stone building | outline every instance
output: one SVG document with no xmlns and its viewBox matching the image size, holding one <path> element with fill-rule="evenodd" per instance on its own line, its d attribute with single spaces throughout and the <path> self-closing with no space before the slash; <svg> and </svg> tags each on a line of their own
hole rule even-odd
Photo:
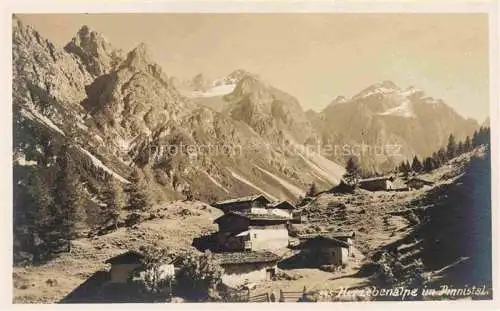
<svg viewBox="0 0 500 311">
<path fill-rule="evenodd" d="M 247 252 L 238 252 L 216 253 L 213 254 L 213 258 L 225 269 L 222 278 L 224 284 L 234 287 L 248 283 L 258 282 L 271 279 L 275 276 L 278 262 L 281 258 L 277 255 L 271 252 L 257 252 L 251 251 Z"/>
</svg>

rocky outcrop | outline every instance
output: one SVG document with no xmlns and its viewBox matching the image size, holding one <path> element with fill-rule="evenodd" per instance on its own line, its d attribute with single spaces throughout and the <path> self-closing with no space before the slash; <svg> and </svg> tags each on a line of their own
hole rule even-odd
<svg viewBox="0 0 500 311">
<path fill-rule="evenodd" d="M 122 51 L 113 47 L 102 35 L 95 31 L 90 30 L 87 26 L 83 26 L 78 32 L 76 36 L 63 48 L 68 52 L 77 56 L 85 66 L 88 72 L 97 77 L 108 73 L 118 66 L 124 59 Z"/>
</svg>

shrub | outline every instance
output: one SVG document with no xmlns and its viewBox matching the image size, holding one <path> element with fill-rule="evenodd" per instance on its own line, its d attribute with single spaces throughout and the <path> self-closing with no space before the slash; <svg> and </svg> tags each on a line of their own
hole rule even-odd
<svg viewBox="0 0 500 311">
<path fill-rule="evenodd" d="M 181 258 L 181 267 L 177 275 L 177 280 L 178 290 L 186 296 L 196 300 L 205 300 L 212 296 L 217 296 L 212 292 L 221 282 L 223 271 L 222 267 L 215 262 L 210 251 L 206 251 L 203 255 L 198 255 L 192 252 L 187 253 L 184 258 Z"/>
</svg>

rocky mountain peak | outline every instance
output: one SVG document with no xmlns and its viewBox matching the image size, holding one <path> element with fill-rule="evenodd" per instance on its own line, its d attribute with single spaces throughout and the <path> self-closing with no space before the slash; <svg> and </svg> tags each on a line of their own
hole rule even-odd
<svg viewBox="0 0 500 311">
<path fill-rule="evenodd" d="M 43 37 L 32 27 L 24 24 L 20 18 L 14 16 L 12 22 L 13 32 L 12 36 L 13 74 L 14 80 L 18 81 L 17 85 L 32 85 L 43 86 L 48 94 L 63 102 L 78 104 L 85 96 L 85 86 L 91 83 L 92 77 L 81 62 L 74 55 L 67 53 Z"/>
<path fill-rule="evenodd" d="M 66 51 L 75 55 L 80 59 L 85 66 L 88 72 L 97 77 L 101 75 L 106 74 L 113 70 L 119 63 L 123 61 L 123 55 L 122 51 L 112 46 L 106 38 L 101 34 L 92 30 L 87 26 L 83 25 L 69 43 L 64 48 Z"/>
<path fill-rule="evenodd" d="M 388 80 L 384 80 L 384 81 L 379 82 L 372 85 L 364 89 L 358 94 L 353 97 L 354 98 L 359 98 L 371 96 L 377 94 L 387 94 L 394 93 L 400 91 L 400 88 L 393 82 Z"/>
<path fill-rule="evenodd" d="M 248 76 L 256 77 L 258 76 L 254 74 L 247 71 L 243 69 L 236 69 L 229 74 L 225 77 L 220 79 L 215 80 L 213 83 L 214 86 L 237 84 L 245 77 Z"/>
<path fill-rule="evenodd" d="M 148 49 L 147 45 L 144 43 L 140 43 L 139 45 L 128 53 L 126 59 L 124 63 L 127 67 L 134 69 L 140 70 L 145 68 L 146 66 L 151 64 L 151 58 Z"/>
<path fill-rule="evenodd" d="M 211 83 L 210 79 L 206 77 L 203 73 L 200 73 L 195 76 L 194 76 L 190 82 L 190 85 L 194 91 L 205 91 L 210 88 L 211 84 Z"/>
<path fill-rule="evenodd" d="M 264 93 L 266 89 L 266 85 L 256 77 L 252 75 L 246 75 L 240 79 L 235 88 L 232 94 L 234 96 L 244 96 L 249 94 L 253 94 L 255 95 Z"/>
</svg>

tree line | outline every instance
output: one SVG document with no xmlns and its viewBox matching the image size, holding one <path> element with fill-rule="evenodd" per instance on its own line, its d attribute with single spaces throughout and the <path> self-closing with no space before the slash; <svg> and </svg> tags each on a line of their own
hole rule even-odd
<svg viewBox="0 0 500 311">
<path fill-rule="evenodd" d="M 460 155 L 470 151 L 479 146 L 489 144 L 490 138 L 490 127 L 481 127 L 480 129 L 475 131 L 472 137 L 472 139 L 468 136 L 462 141 L 457 142 L 455 137 L 453 134 L 449 134 L 447 146 L 441 148 L 430 156 L 426 157 L 422 160 L 416 155 L 413 158 L 411 164 L 408 160 L 401 162 L 397 169 L 398 172 L 403 173 L 405 177 L 412 172 L 418 173 L 429 172 L 440 167 L 450 160 Z"/>
<path fill-rule="evenodd" d="M 447 146 L 440 148 L 437 152 L 433 152 L 431 156 L 425 157 L 422 161 L 418 156 L 414 156 L 411 163 L 407 160 L 403 161 L 397 166 L 396 171 L 403 174 L 406 178 L 411 172 L 418 173 L 429 172 L 442 166 L 449 160 L 454 158 L 464 153 L 468 152 L 481 145 L 489 145 L 490 141 L 490 128 L 483 126 L 473 133 L 472 139 L 468 136 L 462 141 L 457 142 L 453 134 L 449 134 Z M 354 157 L 351 157 L 346 161 L 345 172 L 341 179 L 348 185 L 355 185 L 360 178 L 366 178 L 374 175 L 363 171 Z M 318 194 L 318 190 L 316 185 L 313 181 L 310 185 L 305 195 L 307 197 L 312 197 Z M 303 201 L 299 198 L 299 202 Z"/>
<path fill-rule="evenodd" d="M 77 237 L 78 232 L 88 227 L 88 205 L 97 203 L 91 201 L 87 183 L 82 175 L 79 162 L 80 152 L 68 139 L 57 147 L 53 141 L 43 146 L 36 165 L 30 166 L 14 165 L 14 263 L 41 263 L 58 253 L 70 251 L 71 247 L 70 241 Z M 153 204 L 152 196 L 141 169 L 135 168 L 129 177 L 130 183 L 125 185 L 109 174 L 101 175 L 104 181 L 103 185 L 98 194 L 98 201 L 102 202 L 97 211 L 98 226 L 105 226 L 117 228 L 124 210 L 145 210 Z"/>
</svg>

